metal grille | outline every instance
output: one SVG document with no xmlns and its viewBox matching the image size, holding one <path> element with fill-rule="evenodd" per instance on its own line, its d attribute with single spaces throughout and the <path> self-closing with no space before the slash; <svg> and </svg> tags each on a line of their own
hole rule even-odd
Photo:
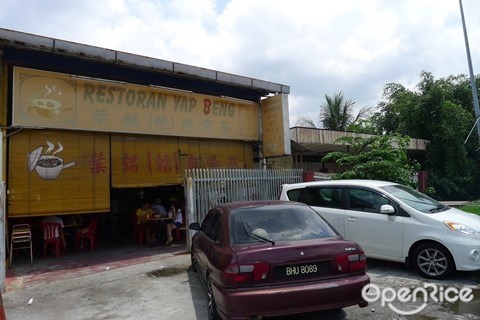
<svg viewBox="0 0 480 320">
<path fill-rule="evenodd" d="M 270 169 L 266 170 L 256 169 L 191 169 L 185 171 L 186 212 L 187 222 L 201 222 L 211 208 L 220 203 L 243 201 L 262 200 L 271 200 L 278 199 L 281 191 L 282 184 L 289 183 L 297 183 L 303 181 L 302 169 Z"/>
</svg>

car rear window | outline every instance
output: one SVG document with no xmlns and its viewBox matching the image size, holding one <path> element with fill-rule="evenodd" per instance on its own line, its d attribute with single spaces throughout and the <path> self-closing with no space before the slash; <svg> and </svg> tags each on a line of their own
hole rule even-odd
<svg viewBox="0 0 480 320">
<path fill-rule="evenodd" d="M 230 220 L 231 228 L 231 240 L 232 244 L 239 244 L 260 242 L 267 242 L 262 240 L 263 239 L 276 242 L 281 241 L 288 241 L 329 238 L 338 236 L 334 230 L 328 225 L 318 213 L 309 207 L 305 206 L 292 206 L 272 205 L 263 207 L 252 207 L 240 208 L 232 211 Z"/>
<path fill-rule="evenodd" d="M 293 189 L 288 191 L 287 192 L 287 196 L 290 201 L 298 201 L 298 200 L 300 197 L 301 193 L 303 189 Z"/>
<path fill-rule="evenodd" d="M 315 187 L 307 188 L 303 189 L 298 201 L 305 203 L 311 206 L 323 207 L 330 208 L 342 208 L 342 203 L 341 199 L 342 191 L 342 187 L 327 187 Z"/>
</svg>

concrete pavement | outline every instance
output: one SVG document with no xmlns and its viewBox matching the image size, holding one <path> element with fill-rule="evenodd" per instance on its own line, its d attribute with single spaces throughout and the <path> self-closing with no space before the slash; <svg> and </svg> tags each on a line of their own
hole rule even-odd
<svg viewBox="0 0 480 320">
<path fill-rule="evenodd" d="M 34 269 L 30 269 L 28 258 L 22 266 L 20 259 L 14 260 L 14 265 L 7 275 L 7 290 L 2 297 L 8 320 L 17 320 L 70 319 L 74 320 L 99 319 L 160 319 L 183 320 L 188 319 L 207 320 L 207 301 L 205 291 L 196 273 L 190 270 L 190 257 L 184 246 L 174 248 L 163 246 L 149 248 L 131 244 L 122 246 L 117 250 L 74 253 L 68 254 L 58 259 L 52 258 L 34 260 Z M 480 289 L 478 285 L 480 277 L 479 272 L 459 273 L 450 279 L 438 282 L 426 281 L 401 264 L 369 260 L 368 271 L 373 283 L 382 288 L 421 287 L 425 282 L 454 287 L 467 286 L 475 289 L 476 300 L 468 304 L 429 303 L 421 313 L 410 316 L 399 315 L 386 306 L 381 306 L 379 302 L 373 302 L 367 308 L 351 307 L 335 312 L 323 312 L 302 316 L 281 318 L 281 320 L 301 319 L 306 320 L 322 319 L 341 320 L 366 318 L 375 320 L 396 319 L 448 319 L 467 320 L 480 319 Z M 400 305 L 407 310 L 414 310 L 420 301 Z"/>
<path fill-rule="evenodd" d="M 206 299 L 204 295 L 201 301 L 192 298 L 192 290 L 202 292 L 201 283 L 193 272 L 186 272 L 190 265 L 190 257 L 184 246 L 173 248 L 164 246 L 148 248 L 136 246 L 112 252 L 85 252 L 68 254 L 58 259 L 52 258 L 34 260 L 34 268 L 30 270 L 29 264 L 21 265 L 21 261 L 7 273 L 7 287 L 3 297 L 7 319 L 12 320 L 70 319 L 75 320 L 98 319 L 168 319 L 177 320 L 192 319 L 192 314 L 197 319 L 206 319 Z"/>
</svg>

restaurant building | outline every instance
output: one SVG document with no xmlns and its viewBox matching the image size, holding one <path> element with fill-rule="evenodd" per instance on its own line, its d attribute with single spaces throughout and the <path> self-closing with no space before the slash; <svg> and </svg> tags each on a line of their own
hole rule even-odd
<svg viewBox="0 0 480 320">
<path fill-rule="evenodd" d="M 288 134 L 288 96 L 290 88 L 285 85 L 128 53 L 4 29 L 0 29 L 0 119 L 2 138 L 2 157 L 0 162 L 4 189 L 4 224 L 12 219 L 56 215 L 107 213 L 111 211 L 112 194 L 125 190 L 154 190 L 172 197 L 182 186 L 185 169 L 200 168 L 256 168 L 262 159 L 290 154 L 290 142 Z"/>
</svg>

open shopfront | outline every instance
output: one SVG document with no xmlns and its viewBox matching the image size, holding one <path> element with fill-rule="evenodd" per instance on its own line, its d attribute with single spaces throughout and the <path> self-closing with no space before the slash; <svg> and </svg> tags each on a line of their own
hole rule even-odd
<svg viewBox="0 0 480 320">
<path fill-rule="evenodd" d="M 45 216 L 60 215 L 71 228 L 79 227 L 78 221 L 82 220 L 86 223 L 93 217 L 100 217 L 99 232 L 128 232 L 128 221 L 124 218 L 119 220 L 118 231 L 113 228 L 112 204 L 116 198 L 121 199 L 123 213 L 132 214 L 141 199 L 150 200 L 159 197 L 166 203 L 183 198 L 184 173 L 186 169 L 233 168 L 250 169 L 261 159 L 291 154 L 288 132 L 288 102 L 289 86 L 252 78 L 114 50 L 0 28 L 0 127 L 2 131 L 1 157 L 2 189 L 0 200 L 3 206 L 0 233 L 4 240 L 0 256 L 7 263 L 12 224 L 24 220 L 34 221 L 35 226 Z M 0 279 L 0 289 L 4 288 L 4 279 Z M 0 275 L 5 273 L 0 265 Z"/>
<path fill-rule="evenodd" d="M 126 230 L 128 215 L 132 214 L 143 200 L 152 201 L 160 196 L 166 205 L 173 201 L 182 203 L 183 199 L 183 177 L 185 169 L 198 168 L 253 168 L 253 150 L 251 142 L 259 139 L 258 126 L 258 104 L 233 102 L 226 99 L 188 93 L 180 93 L 135 85 L 119 84 L 109 87 L 92 80 L 73 78 L 69 75 L 23 68 L 14 68 L 13 122 L 22 127 L 8 136 L 8 217 L 13 220 L 30 218 L 36 220 L 47 215 L 59 215 L 64 217 L 70 215 L 100 215 L 101 220 L 107 221 L 106 229 L 113 229 L 107 225 L 113 220 L 118 221 L 119 230 Z M 117 198 L 121 198 L 120 219 L 112 216 L 112 203 Z"/>
</svg>

